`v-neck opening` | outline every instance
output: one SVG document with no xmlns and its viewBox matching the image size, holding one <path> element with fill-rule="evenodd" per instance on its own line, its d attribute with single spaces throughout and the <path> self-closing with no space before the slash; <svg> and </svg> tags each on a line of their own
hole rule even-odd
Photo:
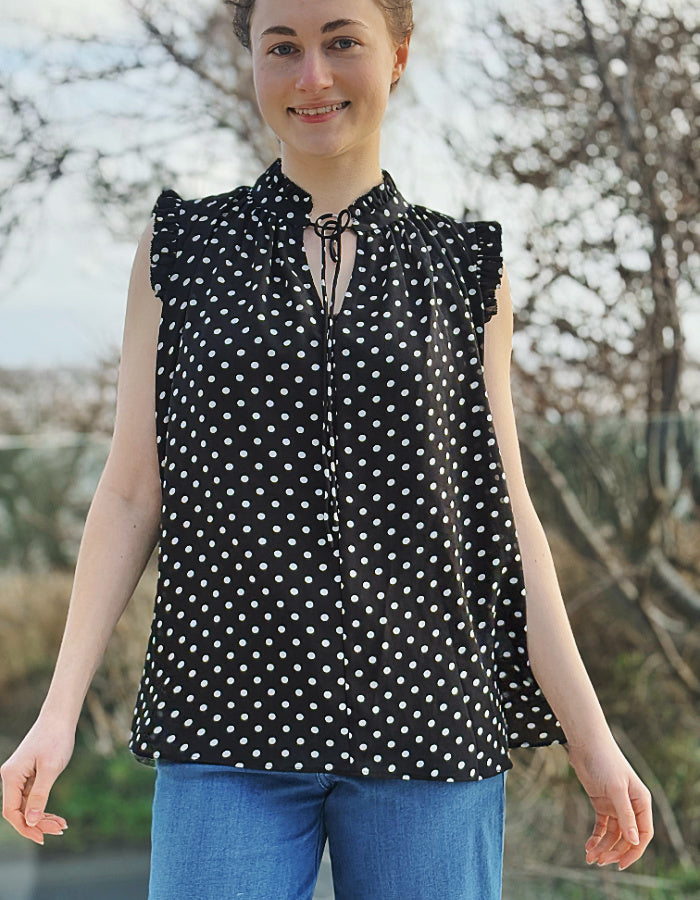
<svg viewBox="0 0 700 900">
<path fill-rule="evenodd" d="M 355 249 L 353 261 L 346 289 L 343 293 L 340 307 L 336 313 L 333 303 L 328 311 L 329 319 L 334 320 L 346 311 L 348 299 L 352 297 L 354 292 L 361 238 L 361 230 L 357 230 L 351 226 L 349 230 L 355 235 Z M 305 236 L 305 229 L 302 234 L 300 251 L 303 265 L 308 271 L 309 287 L 313 295 L 314 300 L 322 315 L 326 312 L 325 302 L 321 290 L 321 283 L 316 283 L 304 240 Z M 337 303 L 337 298 L 331 298 L 333 276 L 331 267 L 327 273 L 326 288 L 329 298 Z M 325 249 L 320 238 L 316 238 L 321 245 L 319 259 L 322 260 L 322 254 Z"/>
</svg>

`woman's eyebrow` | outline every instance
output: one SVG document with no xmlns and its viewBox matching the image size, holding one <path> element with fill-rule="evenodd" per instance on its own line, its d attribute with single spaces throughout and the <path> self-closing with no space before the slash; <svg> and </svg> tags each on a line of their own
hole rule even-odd
<svg viewBox="0 0 700 900">
<path fill-rule="evenodd" d="M 363 22 L 356 20 L 342 18 L 328 22 L 322 26 L 321 31 L 324 34 L 343 28 L 350 26 L 358 26 L 367 30 L 367 26 Z M 296 36 L 294 29 L 288 26 L 280 25 L 275 26 L 271 26 L 261 33 L 260 38 L 270 34 L 275 34 L 291 36 Z"/>
</svg>

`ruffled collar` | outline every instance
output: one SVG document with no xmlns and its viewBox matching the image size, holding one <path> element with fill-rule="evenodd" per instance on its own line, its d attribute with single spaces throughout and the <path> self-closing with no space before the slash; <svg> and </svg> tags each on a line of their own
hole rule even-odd
<svg viewBox="0 0 700 900">
<path fill-rule="evenodd" d="M 305 190 L 289 178 L 282 170 L 281 158 L 277 158 L 260 176 L 251 189 L 251 198 L 256 206 L 286 220 L 304 226 L 312 224 L 310 214 L 313 207 L 313 199 Z M 398 189 L 390 174 L 382 169 L 383 181 L 353 201 L 347 208 L 357 224 L 366 226 L 373 231 L 409 214 L 409 205 Z"/>
</svg>

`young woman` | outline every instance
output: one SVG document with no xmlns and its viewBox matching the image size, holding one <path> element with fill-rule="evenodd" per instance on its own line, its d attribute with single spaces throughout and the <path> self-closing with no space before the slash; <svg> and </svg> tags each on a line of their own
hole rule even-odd
<svg viewBox="0 0 700 900">
<path fill-rule="evenodd" d="M 70 759 L 80 707 L 108 640 L 155 545 L 159 544 L 158 595 L 130 745 L 137 758 L 156 765 L 150 898 L 310 898 L 328 837 L 337 900 L 499 898 L 508 748 L 562 742 L 597 815 L 586 859 L 625 868 L 640 858 L 652 836 L 650 795 L 615 744 L 575 646 L 545 536 L 524 483 L 508 380 L 513 316 L 497 223 L 464 222 L 406 201 L 379 161 L 380 129 L 387 103 L 407 64 L 412 24 L 411 0 L 248 0 L 234 3 L 236 32 L 251 51 L 260 112 L 280 140 L 281 156 L 250 186 L 191 201 L 165 189 L 139 243 L 129 288 L 113 445 L 87 518 L 63 642 L 48 695 L 33 729 L 2 768 L 4 817 L 35 843 L 65 828 L 65 819 L 45 811 L 50 788 Z"/>
</svg>

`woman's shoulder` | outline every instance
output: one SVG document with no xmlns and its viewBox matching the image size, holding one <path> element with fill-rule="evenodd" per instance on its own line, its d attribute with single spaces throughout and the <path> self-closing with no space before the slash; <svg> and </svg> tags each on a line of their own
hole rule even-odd
<svg viewBox="0 0 700 900">
<path fill-rule="evenodd" d="M 435 237 L 441 253 L 447 253 L 460 270 L 472 273 L 478 280 L 482 302 L 479 316 L 485 323 L 497 312 L 496 290 L 501 279 L 503 267 L 502 250 L 502 229 L 499 221 L 472 219 L 467 213 L 461 218 L 422 205 L 411 204 L 413 220 L 420 219 Z"/>
<path fill-rule="evenodd" d="M 462 217 L 455 216 L 439 210 L 419 204 L 411 203 L 410 207 L 412 214 L 426 223 L 440 229 L 451 231 L 463 237 L 471 237 L 476 242 L 485 238 L 492 239 L 500 238 L 502 231 L 501 224 L 497 221 L 471 218 L 467 211 Z"/>
<path fill-rule="evenodd" d="M 250 187 L 242 185 L 224 192 L 200 196 L 186 197 L 171 187 L 163 187 L 154 203 L 152 212 L 165 218 L 186 219 L 197 221 L 207 221 L 235 211 L 246 205 L 250 194 Z"/>
<path fill-rule="evenodd" d="M 488 269 L 498 274 L 502 261 L 502 229 L 500 221 L 473 219 L 466 213 L 462 218 L 419 204 L 411 204 L 410 218 L 421 221 L 437 239 L 441 248 L 453 253 L 457 262 L 467 261 L 474 271 L 482 272 Z"/>
<path fill-rule="evenodd" d="M 187 275 L 188 259 L 191 255 L 187 248 L 192 250 L 203 242 L 210 240 L 217 231 L 246 216 L 246 204 L 250 189 L 244 185 L 228 191 L 202 196 L 186 197 L 171 187 L 163 188 L 153 204 L 152 215 L 154 223 L 150 243 L 150 259 L 151 281 L 154 292 L 162 299 L 163 286 L 169 284 L 169 302 L 178 302 L 180 298 L 177 285 L 184 283 L 183 274 Z"/>
</svg>

